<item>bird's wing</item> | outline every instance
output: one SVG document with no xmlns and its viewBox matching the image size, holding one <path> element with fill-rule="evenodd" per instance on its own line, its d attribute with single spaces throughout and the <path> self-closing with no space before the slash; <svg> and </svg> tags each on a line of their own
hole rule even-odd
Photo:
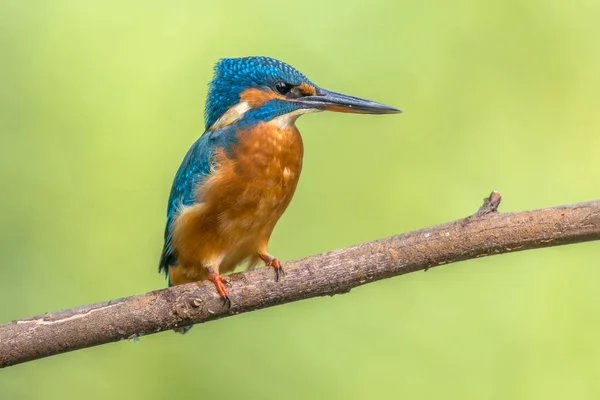
<svg viewBox="0 0 600 400">
<path fill-rule="evenodd" d="M 159 264 L 159 271 L 163 270 L 168 277 L 168 266 L 176 264 L 176 254 L 175 256 L 172 240 L 172 228 L 178 213 L 182 207 L 193 205 L 196 201 L 195 196 L 195 190 L 198 184 L 204 180 L 211 172 L 211 161 L 215 147 L 215 132 L 211 133 L 206 132 L 191 147 L 184 158 L 177 172 L 173 182 L 167 208 L 167 222 L 164 235 L 164 245 Z"/>
</svg>

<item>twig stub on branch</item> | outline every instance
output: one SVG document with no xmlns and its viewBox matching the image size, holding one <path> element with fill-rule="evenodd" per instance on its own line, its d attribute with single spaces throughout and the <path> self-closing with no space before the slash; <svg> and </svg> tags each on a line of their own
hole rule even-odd
<svg viewBox="0 0 600 400">
<path fill-rule="evenodd" d="M 480 216 L 491 213 L 498 212 L 498 208 L 502 199 L 501 194 L 494 189 L 488 197 L 484 199 L 484 203 L 482 205 L 478 210 L 473 216 Z"/>
</svg>

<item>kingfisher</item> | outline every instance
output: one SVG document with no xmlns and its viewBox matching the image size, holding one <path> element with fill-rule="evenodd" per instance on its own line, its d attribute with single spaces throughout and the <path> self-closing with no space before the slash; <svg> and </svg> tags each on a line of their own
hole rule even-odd
<svg viewBox="0 0 600 400">
<path fill-rule="evenodd" d="M 328 110 L 339 112 L 369 114 L 386 114 L 401 113 L 398 109 L 379 103 L 326 90 L 316 85 L 292 66 L 272 58 L 259 56 L 239 58 L 223 58 L 215 65 L 213 78 L 209 85 L 205 111 L 205 131 L 192 145 L 185 156 L 174 178 L 168 202 L 164 244 L 158 270 L 167 276 L 169 286 L 207 280 L 213 283 L 225 306 L 232 307 L 224 276 L 245 262 L 250 269 L 261 262 L 274 269 L 276 281 L 283 275 L 283 269 L 280 260 L 269 254 L 267 247 L 272 231 L 289 204 L 298 184 L 303 162 L 303 141 L 294 121 L 303 114 Z"/>
</svg>

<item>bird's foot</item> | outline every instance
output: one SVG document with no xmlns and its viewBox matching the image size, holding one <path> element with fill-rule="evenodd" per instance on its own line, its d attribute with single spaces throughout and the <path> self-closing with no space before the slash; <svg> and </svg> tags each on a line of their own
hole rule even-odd
<svg viewBox="0 0 600 400">
<path fill-rule="evenodd" d="M 276 280 L 277 282 L 280 278 L 280 277 L 285 275 L 285 274 L 280 261 L 278 259 L 271 256 L 267 254 L 260 254 L 259 256 L 266 266 L 272 267 L 275 271 L 276 276 Z"/>
<path fill-rule="evenodd" d="M 219 275 L 219 273 L 214 271 L 212 268 L 208 268 L 209 274 L 208 278 L 215 286 L 217 290 L 223 301 L 224 306 L 231 309 L 231 301 L 225 286 L 228 282 L 226 279 Z"/>
</svg>

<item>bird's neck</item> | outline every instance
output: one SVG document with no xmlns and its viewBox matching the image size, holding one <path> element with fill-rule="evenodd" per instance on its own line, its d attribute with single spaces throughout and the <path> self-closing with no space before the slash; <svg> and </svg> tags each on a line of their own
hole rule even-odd
<svg viewBox="0 0 600 400">
<path fill-rule="evenodd" d="M 267 123 L 271 122 L 282 129 L 293 125 L 296 120 L 300 115 L 318 110 L 302 108 L 299 104 L 278 99 L 266 102 L 258 107 L 254 108 L 252 103 L 242 101 L 231 107 L 226 111 L 210 126 L 208 130 L 213 132 L 227 127 L 231 127 L 235 130 L 244 129 L 263 123 Z"/>
</svg>

